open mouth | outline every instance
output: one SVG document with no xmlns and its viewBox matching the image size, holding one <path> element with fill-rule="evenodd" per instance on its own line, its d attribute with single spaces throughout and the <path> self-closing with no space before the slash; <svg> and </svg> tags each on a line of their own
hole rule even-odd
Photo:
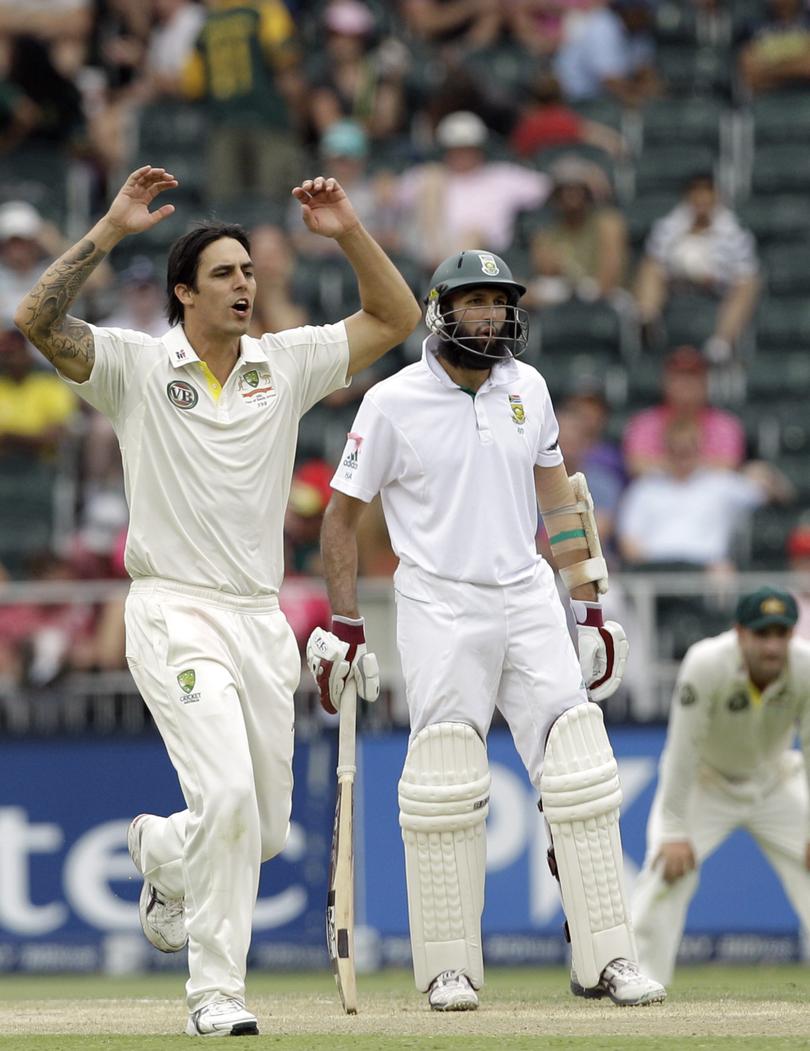
<svg viewBox="0 0 810 1051">
<path fill-rule="evenodd" d="M 243 319 L 248 317 L 250 310 L 250 304 L 248 299 L 245 298 L 241 298 L 233 304 L 231 308 L 237 316 Z"/>
</svg>

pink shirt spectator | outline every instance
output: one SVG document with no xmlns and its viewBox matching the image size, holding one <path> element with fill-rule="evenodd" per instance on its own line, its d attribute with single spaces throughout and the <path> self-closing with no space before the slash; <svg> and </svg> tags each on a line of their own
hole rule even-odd
<svg viewBox="0 0 810 1051">
<path fill-rule="evenodd" d="M 701 441 L 700 448 L 701 460 L 704 466 L 736 469 L 744 462 L 746 448 L 745 433 L 742 425 L 736 417 L 717 408 L 706 407 L 699 414 Z M 665 458 L 665 431 L 674 414 L 668 406 L 657 406 L 640 412 L 629 421 L 623 439 L 623 449 L 626 462 L 630 465 L 643 464 L 644 471 L 661 464 Z"/>
</svg>

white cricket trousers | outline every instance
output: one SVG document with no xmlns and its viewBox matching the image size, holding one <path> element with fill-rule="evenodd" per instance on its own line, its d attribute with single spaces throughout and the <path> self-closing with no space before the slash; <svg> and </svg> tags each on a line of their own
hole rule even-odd
<svg viewBox="0 0 810 1051">
<path fill-rule="evenodd" d="M 518 752 L 538 793 L 547 735 L 556 718 L 578 703 L 588 703 L 579 663 L 550 566 L 540 561 L 532 578 L 510 586 L 488 586 L 447 580 L 401 562 L 394 576 L 397 617 L 397 639 L 410 715 L 411 739 L 426 726 L 442 722 L 467 722 L 485 742 L 496 705 L 508 723 Z"/>
<path fill-rule="evenodd" d="M 127 660 L 134 679 L 152 715 L 179 779 L 187 809 L 167 817 L 145 820 L 141 844 L 144 875 L 168 898 L 184 898 L 189 939 L 187 1001 L 191 1012 L 222 996 L 244 1000 L 246 965 L 261 862 L 279 854 L 287 839 L 291 807 L 294 716 L 293 695 L 300 677 L 300 658 L 295 638 L 274 597 L 244 598 L 155 579 L 134 581 L 126 603 Z"/>
<path fill-rule="evenodd" d="M 780 878 L 786 893 L 806 932 L 810 930 L 810 874 L 804 864 L 807 829 L 808 795 L 802 757 L 799 752 L 792 750 L 783 754 L 767 784 L 751 781 L 732 783 L 705 767 L 701 768 L 691 795 L 687 823 L 698 869 L 668 885 L 661 876 L 660 863 L 654 864 L 661 845 L 661 805 L 660 790 L 655 796 L 648 821 L 646 858 L 635 887 L 633 906 L 633 918 L 640 965 L 644 973 L 666 985 L 671 982 L 689 904 L 698 887 L 700 864 L 709 856 L 738 828 L 746 829 L 756 841 Z"/>
</svg>

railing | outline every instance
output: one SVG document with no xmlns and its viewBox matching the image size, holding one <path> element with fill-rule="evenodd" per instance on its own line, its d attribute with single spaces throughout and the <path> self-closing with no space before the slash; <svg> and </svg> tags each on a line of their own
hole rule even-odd
<svg viewBox="0 0 810 1051">
<path fill-rule="evenodd" d="M 683 648 L 699 637 L 730 627 L 738 595 L 767 584 L 810 594 L 810 581 L 785 573 L 744 573 L 721 583 L 702 573 L 612 574 L 610 591 L 604 601 L 607 615 L 623 624 L 632 645 L 625 686 L 604 705 L 608 721 L 646 723 L 665 720 Z M 151 721 L 129 673 L 124 667 L 108 671 L 68 671 L 44 689 L 0 678 L 0 731 L 13 735 L 40 734 L 126 733 L 137 734 L 152 731 Z M 407 723 L 407 709 L 395 638 L 395 616 L 392 582 L 388 579 L 363 579 L 359 585 L 360 606 L 366 618 L 369 644 L 379 658 L 383 691 L 380 701 L 365 712 L 364 725 L 369 732 Z M 0 585 L 0 607 L 75 605 L 95 607 L 126 596 L 127 584 L 117 581 L 53 582 L 14 582 Z M 308 671 L 304 667 L 296 701 L 299 734 L 317 733 L 330 720 L 319 709 Z M 677 600 L 689 600 L 679 615 Z M 674 600 L 676 609 L 666 614 L 665 607 Z"/>
</svg>

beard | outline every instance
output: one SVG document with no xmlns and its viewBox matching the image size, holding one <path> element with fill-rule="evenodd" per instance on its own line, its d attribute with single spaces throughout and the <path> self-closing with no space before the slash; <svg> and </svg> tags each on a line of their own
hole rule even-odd
<svg viewBox="0 0 810 1051">
<path fill-rule="evenodd" d="M 436 352 L 451 365 L 457 368 L 480 371 L 489 371 L 495 362 L 491 359 L 484 358 L 477 354 L 464 348 L 458 344 L 441 338 Z"/>
</svg>

